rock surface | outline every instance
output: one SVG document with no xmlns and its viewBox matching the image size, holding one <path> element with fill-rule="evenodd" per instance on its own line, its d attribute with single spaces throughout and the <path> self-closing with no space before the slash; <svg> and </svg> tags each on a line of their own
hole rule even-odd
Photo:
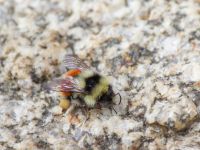
<svg viewBox="0 0 200 150">
<path fill-rule="evenodd" d="M 18 149 L 22 150 L 29 149 L 78 149 L 171 149 L 200 149 L 200 123 L 199 119 L 200 111 L 200 19 L 200 0 L 191 1 L 139 0 L 130 1 L 128 0 L 102 1 L 38 0 L 0 0 L 0 121 L 0 149 Z M 63 112 L 58 105 L 58 94 L 54 92 L 49 93 L 42 90 L 45 83 L 62 75 L 65 71 L 62 65 L 65 54 L 72 54 L 76 54 L 99 72 L 110 77 L 115 93 L 119 92 L 123 98 L 121 104 L 113 106 L 117 113 L 105 106 L 99 110 L 95 108 L 89 111 L 89 117 L 87 121 L 87 112 L 78 104 L 72 104 L 69 111 Z"/>
</svg>

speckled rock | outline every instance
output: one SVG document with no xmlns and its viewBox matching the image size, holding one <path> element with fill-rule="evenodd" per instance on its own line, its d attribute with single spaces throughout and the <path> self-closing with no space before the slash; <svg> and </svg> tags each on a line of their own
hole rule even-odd
<svg viewBox="0 0 200 150">
<path fill-rule="evenodd" d="M 199 140 L 200 88 L 200 14 L 200 2 L 196 0 L 192 1 L 138 0 L 93 1 L 67 0 L 29 0 L 25 1 L 19 0 L 0 0 L 0 121 L 0 150 L 17 149 L 21 150 L 30 149 L 76 149 L 111 149 L 116 150 L 125 149 L 200 149 Z M 63 62 L 65 54 L 76 54 L 90 65 L 92 69 L 96 70 L 104 75 L 108 75 L 115 92 L 120 92 L 123 101 L 118 105 L 119 98 L 115 97 L 112 110 L 105 105 L 100 109 L 96 108 L 86 111 L 79 101 L 73 101 L 68 110 L 64 112 L 59 106 L 58 93 L 45 91 L 44 88 L 47 82 L 60 77 L 66 71 Z"/>
</svg>

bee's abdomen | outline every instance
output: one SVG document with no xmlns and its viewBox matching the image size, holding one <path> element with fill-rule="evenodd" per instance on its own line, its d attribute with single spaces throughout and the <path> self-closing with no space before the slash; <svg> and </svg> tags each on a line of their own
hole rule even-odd
<svg viewBox="0 0 200 150">
<path fill-rule="evenodd" d="M 89 93 L 91 93 L 94 87 L 99 84 L 100 78 L 101 78 L 100 75 L 96 74 L 94 74 L 94 75 L 85 79 L 85 84 L 86 82 L 84 90 Z"/>
</svg>

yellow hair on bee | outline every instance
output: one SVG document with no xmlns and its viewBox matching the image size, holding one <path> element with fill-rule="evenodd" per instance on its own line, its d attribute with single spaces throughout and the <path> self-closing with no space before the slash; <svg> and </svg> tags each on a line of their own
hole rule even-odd
<svg viewBox="0 0 200 150">
<path fill-rule="evenodd" d="M 94 72 L 90 70 L 86 70 L 82 72 L 81 72 L 80 76 L 83 78 L 87 78 L 93 76 L 94 74 Z"/>
<path fill-rule="evenodd" d="M 78 81 L 79 85 L 79 87 L 83 89 L 85 88 L 86 84 L 85 80 L 81 77 L 78 78 L 79 83 Z"/>
<path fill-rule="evenodd" d="M 100 80 L 100 83 L 92 90 L 92 94 L 94 98 L 98 98 L 96 97 L 100 96 L 108 90 L 108 86 L 109 84 L 106 78 L 104 77 L 103 76 Z"/>
<path fill-rule="evenodd" d="M 96 104 L 96 100 L 92 95 L 88 95 L 84 97 L 84 100 L 86 104 L 90 107 L 92 107 Z"/>
<path fill-rule="evenodd" d="M 108 79 L 106 77 L 102 77 L 100 81 L 100 82 L 105 89 L 106 87 L 106 91 L 107 90 L 109 83 Z"/>
<path fill-rule="evenodd" d="M 97 85 L 96 85 L 92 91 L 91 95 L 85 96 L 84 99 L 85 103 L 89 106 L 92 107 L 96 104 L 97 100 L 98 96 L 99 97 L 104 93 L 108 91 L 109 83 L 105 77 L 103 77 L 100 79 L 100 83 Z"/>
</svg>

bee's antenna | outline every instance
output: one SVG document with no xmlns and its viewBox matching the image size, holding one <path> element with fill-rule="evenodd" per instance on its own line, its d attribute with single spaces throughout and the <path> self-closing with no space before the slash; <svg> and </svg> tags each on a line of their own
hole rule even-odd
<svg viewBox="0 0 200 150">
<path fill-rule="evenodd" d="M 111 110 L 112 108 L 111 113 L 113 109 L 114 111 L 117 115 L 117 111 L 114 109 L 115 108 L 111 106 L 110 108 Z"/>
<path fill-rule="evenodd" d="M 118 95 L 120 99 L 118 106 L 119 105 L 121 104 L 121 100 L 122 98 L 120 94 L 121 93 L 117 93 L 113 96 L 116 97 Z"/>
</svg>

